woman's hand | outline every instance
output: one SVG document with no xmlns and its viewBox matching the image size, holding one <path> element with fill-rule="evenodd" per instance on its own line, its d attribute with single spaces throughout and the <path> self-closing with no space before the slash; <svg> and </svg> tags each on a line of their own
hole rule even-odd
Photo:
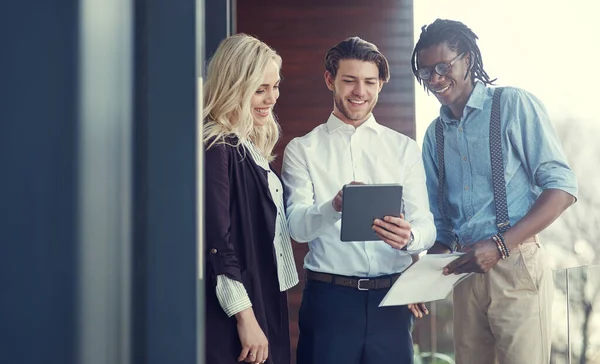
<svg viewBox="0 0 600 364">
<path fill-rule="evenodd" d="M 242 349 L 237 362 L 245 362 L 258 364 L 266 361 L 268 357 L 268 340 L 259 325 L 254 314 L 252 307 L 251 307 L 236 314 L 238 335 L 241 343 Z"/>
</svg>

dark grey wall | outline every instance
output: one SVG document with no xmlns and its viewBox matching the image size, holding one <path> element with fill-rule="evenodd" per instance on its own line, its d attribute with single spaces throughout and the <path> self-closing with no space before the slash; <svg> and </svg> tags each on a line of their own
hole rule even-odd
<svg viewBox="0 0 600 364">
<path fill-rule="evenodd" d="M 0 363 L 48 364 L 135 363 L 195 363 L 197 359 L 196 136 L 196 0 L 92 0 L 4 1 L 0 13 L 0 328 Z M 82 15 L 85 9 L 95 15 L 112 10 L 115 17 Z M 102 356 L 93 355 L 97 350 L 105 352 Z M 124 6 L 125 12 L 113 12 Z"/>
<path fill-rule="evenodd" d="M 196 43 L 195 0 L 147 0 L 137 3 L 135 91 L 135 195 L 136 227 L 134 244 L 135 260 L 134 294 L 135 364 L 170 363 L 190 364 L 196 356 L 197 337 L 196 301 L 197 276 L 196 223 Z"/>
<path fill-rule="evenodd" d="M 74 363 L 75 316 L 76 257 L 77 249 L 75 221 L 77 214 L 77 113 L 78 51 L 77 22 L 78 2 L 74 0 L 58 0 L 53 2 L 41 1 L 27 2 L 15 1 L 3 2 L 0 18 L 1 55 L 0 108 L 0 281 L 0 363 Z"/>
<path fill-rule="evenodd" d="M 205 56 L 207 60 L 210 59 L 216 50 L 221 40 L 234 33 L 235 18 L 234 16 L 236 0 L 209 0 L 205 2 L 205 22 L 204 26 L 205 32 Z"/>
</svg>

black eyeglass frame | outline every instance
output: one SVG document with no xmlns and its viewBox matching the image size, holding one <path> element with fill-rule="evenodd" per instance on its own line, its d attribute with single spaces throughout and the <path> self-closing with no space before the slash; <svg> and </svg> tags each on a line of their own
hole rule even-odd
<svg viewBox="0 0 600 364">
<path fill-rule="evenodd" d="M 442 62 L 438 63 L 433 66 L 429 67 L 422 67 L 417 70 L 417 77 L 424 81 L 429 81 L 434 72 L 440 76 L 444 76 L 448 74 L 451 70 L 454 63 L 464 55 L 468 52 L 463 52 L 455 57 L 455 58 L 448 62 Z M 438 69 L 438 67 L 445 67 L 445 72 L 443 68 L 442 70 Z M 428 72 L 424 75 L 423 72 Z"/>
</svg>

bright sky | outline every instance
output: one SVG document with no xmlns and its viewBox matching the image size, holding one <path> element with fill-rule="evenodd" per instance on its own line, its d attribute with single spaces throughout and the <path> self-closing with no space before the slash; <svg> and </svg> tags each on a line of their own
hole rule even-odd
<svg viewBox="0 0 600 364">
<path fill-rule="evenodd" d="M 595 73 L 592 68 L 596 62 L 600 62 L 600 29 L 597 18 L 596 1 L 586 0 L 559 1 L 555 0 L 505 0 L 501 1 L 481 0 L 414 0 L 415 43 L 419 36 L 421 26 L 433 22 L 437 17 L 462 21 L 477 34 L 485 69 L 491 78 L 498 78 L 497 85 L 507 85 L 521 87 L 533 93 L 540 98 L 547 108 L 554 122 L 558 123 L 569 117 L 573 123 L 589 124 L 600 121 L 597 116 L 598 90 L 600 83 L 600 68 Z M 417 141 L 421 144 L 424 133 L 430 122 L 439 114 L 439 104 L 434 96 L 427 96 L 422 87 L 416 84 L 416 105 Z"/>
</svg>

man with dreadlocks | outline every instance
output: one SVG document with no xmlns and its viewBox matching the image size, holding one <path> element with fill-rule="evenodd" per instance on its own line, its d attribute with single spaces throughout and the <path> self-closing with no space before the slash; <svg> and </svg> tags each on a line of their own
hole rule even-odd
<svg viewBox="0 0 600 364">
<path fill-rule="evenodd" d="M 577 179 L 569 167 L 560 143 L 543 104 L 529 92 L 513 87 L 490 87 L 494 82 L 484 70 L 476 34 L 461 22 L 438 19 L 423 29 L 412 55 L 412 71 L 421 85 L 441 103 L 440 114 L 427 130 L 423 145 L 423 157 L 430 203 L 437 230 L 436 242 L 429 253 L 446 253 L 460 249 L 464 254 L 444 268 L 444 274 L 473 273 L 454 289 L 454 332 L 456 359 L 459 364 L 512 364 L 549 362 L 551 339 L 550 327 L 553 292 L 553 280 L 546 254 L 537 236 L 577 199 Z"/>
</svg>

